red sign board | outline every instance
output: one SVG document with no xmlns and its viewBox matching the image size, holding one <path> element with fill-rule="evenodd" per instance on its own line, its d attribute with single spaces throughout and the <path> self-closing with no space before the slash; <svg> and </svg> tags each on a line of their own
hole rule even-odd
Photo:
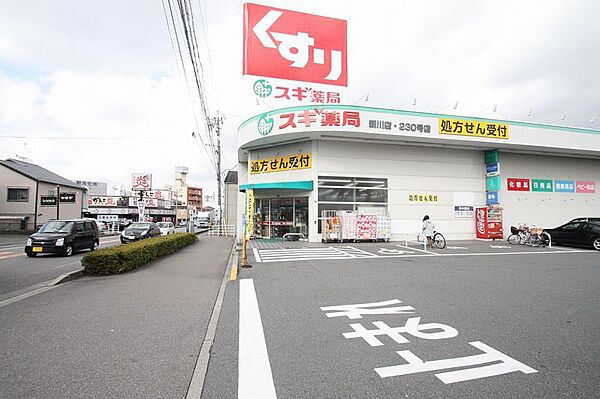
<svg viewBox="0 0 600 399">
<path fill-rule="evenodd" d="M 347 22 L 343 20 L 260 5 L 248 3 L 244 4 L 244 39 L 243 74 L 342 86 L 347 86 Z"/>
<path fill-rule="evenodd" d="M 593 181 L 576 181 L 576 192 L 579 193 L 595 193 L 595 182 Z"/>
<path fill-rule="evenodd" d="M 510 191 L 530 191 L 530 180 L 528 179 L 516 178 L 508 178 L 507 181 L 507 190 Z"/>
</svg>

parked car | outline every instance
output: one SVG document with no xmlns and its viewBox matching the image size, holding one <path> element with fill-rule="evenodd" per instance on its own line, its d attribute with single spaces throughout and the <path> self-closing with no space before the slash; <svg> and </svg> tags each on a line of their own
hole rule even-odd
<svg viewBox="0 0 600 399">
<path fill-rule="evenodd" d="M 34 257 L 38 254 L 43 253 L 59 253 L 70 257 L 74 251 L 85 249 L 95 250 L 99 245 L 99 233 L 97 223 L 92 219 L 74 219 L 72 220 L 52 220 L 46 223 L 35 233 L 28 237 L 25 247 L 25 252 L 28 257 Z"/>
<path fill-rule="evenodd" d="M 160 230 L 161 234 L 161 235 L 165 235 L 174 234 L 175 232 L 175 228 L 173 223 L 171 222 L 158 222 L 157 224 Z"/>
<path fill-rule="evenodd" d="M 121 232 L 120 241 L 124 243 L 136 241 L 147 238 L 156 237 L 161 235 L 161 232 L 159 228 L 156 223 L 150 222 L 134 222 L 129 225 L 126 229 Z"/>
<path fill-rule="evenodd" d="M 591 221 L 596 222 L 600 222 L 600 217 L 579 217 L 581 218 L 576 218 L 571 220 L 570 222 L 586 222 Z"/>
<path fill-rule="evenodd" d="M 128 219 L 124 219 L 126 220 L 121 220 L 119 223 L 119 231 L 123 231 L 124 230 L 129 226 L 132 224 L 132 220 Z"/>
<path fill-rule="evenodd" d="M 544 229 L 544 231 L 551 235 L 552 243 L 577 246 L 592 247 L 600 252 L 600 221 L 571 221 L 557 228 L 549 229 Z"/>
</svg>

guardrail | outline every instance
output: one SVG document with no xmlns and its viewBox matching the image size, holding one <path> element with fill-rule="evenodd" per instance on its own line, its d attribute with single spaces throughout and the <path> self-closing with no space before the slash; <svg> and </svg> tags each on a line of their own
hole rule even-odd
<svg viewBox="0 0 600 399">
<path fill-rule="evenodd" d="M 208 233 L 209 236 L 219 236 L 234 237 L 236 233 L 236 226 L 234 225 L 214 225 L 209 228 Z"/>
</svg>

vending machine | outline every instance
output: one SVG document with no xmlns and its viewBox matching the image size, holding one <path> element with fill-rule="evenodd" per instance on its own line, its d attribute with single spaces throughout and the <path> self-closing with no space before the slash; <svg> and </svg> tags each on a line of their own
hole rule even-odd
<svg viewBox="0 0 600 399">
<path fill-rule="evenodd" d="M 502 208 L 489 206 L 485 207 L 476 208 L 476 238 L 493 239 L 503 239 Z"/>
</svg>

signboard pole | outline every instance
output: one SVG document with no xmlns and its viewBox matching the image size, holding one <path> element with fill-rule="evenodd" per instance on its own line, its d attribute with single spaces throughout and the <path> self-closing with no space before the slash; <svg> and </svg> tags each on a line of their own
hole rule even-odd
<svg viewBox="0 0 600 399">
<path fill-rule="evenodd" d="M 241 267 L 248 268 L 253 267 L 248 264 L 247 251 L 247 245 L 248 241 L 251 237 L 254 226 L 254 196 L 253 189 L 246 189 L 246 227 L 244 231 L 244 236 L 242 248 L 242 260 Z"/>
<path fill-rule="evenodd" d="M 60 187 L 58 184 L 56 187 L 57 194 L 56 209 L 56 219 L 59 220 L 60 220 L 59 214 L 60 204 Z"/>
</svg>

